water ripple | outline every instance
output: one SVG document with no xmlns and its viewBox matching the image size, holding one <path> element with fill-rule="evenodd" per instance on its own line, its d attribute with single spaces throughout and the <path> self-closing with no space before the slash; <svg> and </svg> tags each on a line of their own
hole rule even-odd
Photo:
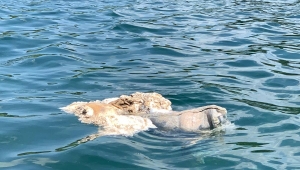
<svg viewBox="0 0 300 170">
<path fill-rule="evenodd" d="M 300 167 L 299 133 L 300 57 L 299 53 L 300 27 L 300 3 L 296 0 L 280 1 L 234 1 L 230 0 L 214 1 L 155 1 L 151 0 L 103 1 L 58 1 L 37 0 L 33 1 L 0 1 L 0 94 L 0 128 L 2 129 L 0 139 L 1 146 L 0 167 L 39 169 L 46 167 L 56 169 L 114 169 L 118 168 L 173 169 L 294 169 Z M 97 127 L 80 124 L 73 116 L 63 114 L 57 109 L 74 101 L 87 101 L 112 97 L 131 93 L 136 91 L 160 93 L 172 101 L 174 110 L 182 110 L 210 104 L 217 104 L 227 108 L 229 118 L 235 127 L 227 128 L 224 133 L 208 135 L 182 134 L 165 133 L 158 131 L 143 132 L 127 138 L 114 136 L 98 138 L 93 141 L 79 143 L 80 140 L 97 131 Z"/>
</svg>

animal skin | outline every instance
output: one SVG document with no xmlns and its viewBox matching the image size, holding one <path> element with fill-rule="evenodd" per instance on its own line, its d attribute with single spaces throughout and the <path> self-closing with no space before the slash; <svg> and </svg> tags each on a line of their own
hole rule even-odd
<svg viewBox="0 0 300 170">
<path fill-rule="evenodd" d="M 143 93 L 137 92 L 127 96 L 128 95 L 123 95 L 117 98 L 106 99 L 102 101 L 84 102 L 75 102 L 61 109 L 66 112 L 71 113 L 76 115 L 82 123 L 93 124 L 101 126 L 107 134 L 115 134 L 132 135 L 137 132 L 146 130 L 150 128 L 155 128 L 157 127 L 164 130 L 179 130 L 191 132 L 206 129 L 213 129 L 222 125 L 226 120 L 226 109 L 215 105 L 212 105 L 178 112 L 176 111 L 172 111 L 171 102 L 158 93 Z"/>
<path fill-rule="evenodd" d="M 195 131 L 209 129 L 213 129 L 219 127 L 224 123 L 226 122 L 226 116 L 227 112 L 226 109 L 215 105 L 208 105 L 210 106 L 206 106 L 179 112 L 174 111 L 167 114 L 155 114 L 147 116 L 149 117 L 149 118 L 153 123 L 155 125 L 159 128 L 167 130 L 174 130 L 191 131 Z"/>
</svg>

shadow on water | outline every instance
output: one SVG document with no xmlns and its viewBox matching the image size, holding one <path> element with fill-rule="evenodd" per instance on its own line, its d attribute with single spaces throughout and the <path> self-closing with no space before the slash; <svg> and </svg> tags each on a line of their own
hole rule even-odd
<svg viewBox="0 0 300 170">
<path fill-rule="evenodd" d="M 11 115 L 7 113 L 0 113 L 0 117 L 15 118 L 27 118 L 39 116 L 41 115 L 31 115 L 23 116 L 15 115 Z"/>
<path fill-rule="evenodd" d="M 265 110 L 274 111 L 279 111 L 283 113 L 290 114 L 294 114 L 296 115 L 300 113 L 300 107 L 287 107 L 275 105 L 268 103 L 261 102 L 248 100 L 246 99 L 233 99 L 235 100 L 249 105 L 255 107 L 260 108 Z"/>
</svg>

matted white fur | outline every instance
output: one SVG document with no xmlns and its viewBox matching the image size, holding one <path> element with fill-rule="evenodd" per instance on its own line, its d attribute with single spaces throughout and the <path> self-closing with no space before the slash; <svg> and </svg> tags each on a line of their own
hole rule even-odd
<svg viewBox="0 0 300 170">
<path fill-rule="evenodd" d="M 97 125 L 101 127 L 98 136 L 109 135 L 118 135 L 131 136 L 141 131 L 145 131 L 151 128 L 157 128 L 150 119 L 139 116 L 129 115 L 121 115 L 114 112 L 95 113 L 92 107 L 89 106 L 89 104 L 97 105 L 101 105 L 101 103 L 104 103 L 104 106 L 114 107 L 107 104 L 107 101 L 113 101 L 113 98 L 104 101 L 81 102 L 74 102 L 67 106 L 60 108 L 62 111 L 76 115 L 82 123 L 93 124 Z"/>
<path fill-rule="evenodd" d="M 166 130 L 174 130 L 193 131 L 214 129 L 222 125 L 226 120 L 226 109 L 219 106 L 213 105 L 206 106 L 188 110 L 180 111 L 181 112 L 172 111 L 171 102 L 158 93 L 143 93 L 137 92 L 127 96 L 128 95 L 123 95 L 118 98 L 109 98 L 101 101 L 99 100 L 88 102 L 74 102 L 67 106 L 60 109 L 68 113 L 76 115 L 82 123 L 94 124 L 100 127 L 99 132 L 96 136 L 111 135 L 118 135 L 131 136 L 138 132 L 147 130 L 151 128 L 160 128 Z"/>
<path fill-rule="evenodd" d="M 103 100 L 100 102 L 108 104 L 109 103 L 118 99 L 120 98 L 108 98 Z"/>
</svg>

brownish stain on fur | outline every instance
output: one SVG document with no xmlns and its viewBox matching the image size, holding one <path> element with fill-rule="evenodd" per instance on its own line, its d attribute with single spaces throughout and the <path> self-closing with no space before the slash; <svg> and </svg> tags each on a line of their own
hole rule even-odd
<svg viewBox="0 0 300 170">
<path fill-rule="evenodd" d="M 188 110 L 178 112 L 172 111 L 171 102 L 158 93 L 143 93 L 137 92 L 127 96 L 128 95 L 123 95 L 118 98 L 106 99 L 102 101 L 84 102 L 75 102 L 61 109 L 69 113 L 75 114 L 81 122 L 100 126 L 104 130 L 102 134 L 112 135 L 116 134 L 127 135 L 132 135 L 137 132 L 146 130 L 150 128 L 154 128 L 158 127 L 163 129 L 170 130 L 179 129 L 185 131 L 195 131 L 203 129 L 212 129 L 221 126 L 225 118 L 227 112 L 226 109 L 215 105 L 206 106 Z"/>
<path fill-rule="evenodd" d="M 118 98 L 118 99 L 113 101 L 108 104 L 110 104 L 126 112 L 123 112 L 132 115 L 138 115 L 147 114 L 154 110 L 167 110 L 171 111 L 172 110 L 171 106 L 171 102 L 163 97 L 163 96 L 157 93 L 143 93 L 137 92 L 127 96 L 128 95 L 123 95 Z"/>
</svg>

